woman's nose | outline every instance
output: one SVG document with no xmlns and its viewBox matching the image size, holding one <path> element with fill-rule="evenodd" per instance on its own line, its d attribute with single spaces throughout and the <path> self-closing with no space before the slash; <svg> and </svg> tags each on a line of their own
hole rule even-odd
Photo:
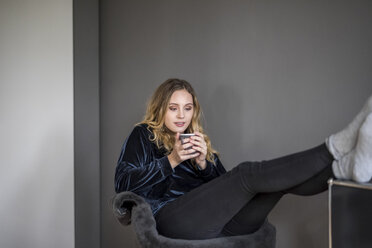
<svg viewBox="0 0 372 248">
<path fill-rule="evenodd" d="M 177 117 L 180 118 L 184 118 L 184 114 L 182 110 L 181 110 L 177 112 L 179 113 L 178 114 Z"/>
</svg>

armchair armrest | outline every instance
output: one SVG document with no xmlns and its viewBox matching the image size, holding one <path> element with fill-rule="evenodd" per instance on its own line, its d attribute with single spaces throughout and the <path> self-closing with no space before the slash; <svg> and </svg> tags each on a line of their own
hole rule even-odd
<svg viewBox="0 0 372 248">
<path fill-rule="evenodd" d="M 131 223 L 132 211 L 133 207 L 135 207 L 140 204 L 143 204 L 144 200 L 139 196 L 132 192 L 126 191 L 120 193 L 115 196 L 113 203 L 113 211 L 115 215 L 119 222 L 123 225 L 130 225 Z"/>
</svg>

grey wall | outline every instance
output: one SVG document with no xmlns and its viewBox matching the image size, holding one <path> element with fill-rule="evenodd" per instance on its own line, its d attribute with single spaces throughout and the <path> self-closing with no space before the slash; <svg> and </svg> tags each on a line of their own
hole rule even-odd
<svg viewBox="0 0 372 248">
<path fill-rule="evenodd" d="M 278 1 L 211 1 L 184 0 L 142 1 L 101 1 L 101 111 L 101 189 L 102 247 L 133 247 L 134 240 L 132 230 L 119 225 L 112 215 L 110 201 L 114 194 L 113 183 L 114 171 L 122 143 L 136 122 L 140 121 L 144 113 L 146 101 L 159 83 L 170 77 L 184 78 L 194 84 L 204 111 L 206 129 L 214 145 L 221 153 L 222 161 L 229 170 L 241 161 L 269 159 L 310 148 L 323 142 L 327 136 L 345 126 L 357 112 L 368 95 L 372 94 L 372 45 L 372 2 L 367 0 L 295 1 L 286 0 Z M 327 195 L 323 194 L 310 197 L 285 196 L 269 217 L 278 229 L 278 248 L 317 247 L 327 247 Z"/>
<path fill-rule="evenodd" d="M 84 247 L 96 248 L 100 247 L 100 197 L 99 134 L 99 28 L 99 17 L 98 0 L 73 0 L 73 25 L 74 31 L 73 35 L 74 47 L 74 152 L 74 181 L 75 231 L 75 246 L 79 248 Z"/>
<path fill-rule="evenodd" d="M 72 22 L 72 1 L 59 0 L 51 1 L 44 0 L 32 1 L 5 0 L 0 3 L 0 149 L 0 247 L 61 248 L 74 247 L 74 176 L 73 116 L 73 65 Z"/>
</svg>

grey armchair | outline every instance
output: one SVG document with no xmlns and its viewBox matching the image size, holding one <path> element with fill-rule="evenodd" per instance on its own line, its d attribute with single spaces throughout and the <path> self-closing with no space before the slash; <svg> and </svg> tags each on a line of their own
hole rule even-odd
<svg viewBox="0 0 372 248">
<path fill-rule="evenodd" d="M 149 205 L 143 198 L 131 192 L 121 192 L 115 196 L 113 203 L 113 211 L 119 222 L 123 225 L 127 225 L 131 224 L 137 236 L 138 242 L 142 248 L 213 248 L 275 248 L 276 231 L 275 227 L 267 221 L 263 225 L 259 230 L 254 233 L 247 235 L 226 237 L 222 237 L 204 240 L 185 240 L 168 238 L 159 234 L 156 228 L 156 223 Z"/>
</svg>

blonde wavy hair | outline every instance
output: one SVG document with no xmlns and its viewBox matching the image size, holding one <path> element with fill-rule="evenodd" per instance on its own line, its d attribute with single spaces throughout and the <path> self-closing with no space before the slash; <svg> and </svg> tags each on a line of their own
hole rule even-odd
<svg viewBox="0 0 372 248">
<path fill-rule="evenodd" d="M 214 164 L 214 153 L 219 154 L 216 150 L 212 148 L 210 139 L 204 132 L 200 119 L 202 111 L 194 90 L 191 85 L 191 84 L 184 80 L 175 78 L 171 78 L 162 83 L 155 91 L 151 98 L 148 101 L 145 115 L 142 121 L 136 125 L 144 124 L 148 125 L 147 129 L 154 134 L 149 139 L 156 144 L 159 149 L 165 148 L 167 156 L 172 152 L 175 140 L 174 135 L 165 125 L 165 116 L 172 94 L 176 91 L 181 90 L 185 90 L 191 94 L 193 101 L 194 110 L 191 122 L 185 131 L 185 133 L 192 133 L 197 131 L 203 134 L 207 147 L 207 152 L 206 159 Z M 192 159 L 192 164 L 195 165 L 195 159 Z"/>
</svg>

